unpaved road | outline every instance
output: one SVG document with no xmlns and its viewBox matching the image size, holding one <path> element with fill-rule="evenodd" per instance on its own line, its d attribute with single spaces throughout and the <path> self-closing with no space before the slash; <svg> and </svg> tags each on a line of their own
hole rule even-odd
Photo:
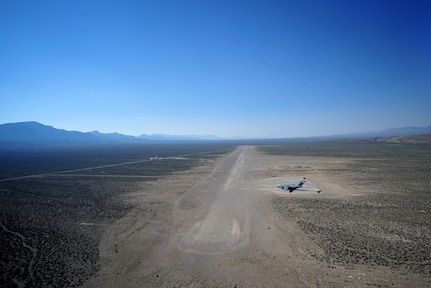
<svg viewBox="0 0 431 288">
<path fill-rule="evenodd" d="M 231 154 L 220 163 L 216 167 L 208 177 L 190 189 L 177 200 L 174 205 L 174 217 L 176 232 L 172 237 L 171 246 L 185 252 L 204 254 L 221 254 L 239 249 L 248 245 L 250 236 L 250 226 L 248 216 L 248 201 L 249 193 L 242 191 L 243 175 L 245 171 L 248 147 L 242 147 Z"/>
<path fill-rule="evenodd" d="M 133 203 L 136 208 L 110 228 L 106 233 L 100 245 L 101 268 L 98 274 L 86 283 L 85 287 L 325 287 L 362 287 L 371 276 L 377 279 L 392 276 L 388 271 L 376 272 L 374 268 L 355 269 L 335 266 L 316 260 L 315 256 L 323 252 L 293 221 L 283 217 L 271 206 L 271 200 L 282 195 L 286 197 L 351 197 L 356 191 L 343 189 L 336 183 L 318 171 L 306 175 L 309 180 L 302 189 L 290 194 L 277 189 L 275 184 L 286 181 L 295 183 L 305 175 L 283 174 L 283 165 L 289 160 L 289 165 L 304 165 L 305 158 L 286 158 L 258 153 L 254 147 L 242 146 L 215 162 L 195 168 L 187 173 L 172 175 L 153 182 L 146 182 L 141 190 L 128 194 L 124 201 Z M 315 192 L 319 189 L 324 189 L 320 195 Z M 310 162 L 305 165 L 317 165 Z"/>
<path fill-rule="evenodd" d="M 36 174 L 0 179 L 0 182 L 12 181 L 17 180 L 32 178 L 45 177 L 50 176 L 48 177 L 56 176 L 63 177 L 67 174 L 68 177 L 94 176 L 95 177 L 127 177 L 131 178 L 133 177 L 137 178 L 139 177 L 144 178 L 153 177 L 155 176 L 148 176 L 126 175 L 109 175 L 105 174 L 101 175 L 99 174 L 95 175 L 83 174 L 85 175 L 75 174 L 69 174 L 72 173 L 81 172 L 85 171 L 122 166 L 133 164 L 137 164 L 150 161 L 166 159 L 164 158 L 155 158 L 151 159 L 140 159 L 142 160 L 124 162 L 112 164 L 95 166 L 82 168 L 65 170 L 61 171 L 52 172 Z M 180 156 L 175 158 L 180 158 Z"/>
</svg>

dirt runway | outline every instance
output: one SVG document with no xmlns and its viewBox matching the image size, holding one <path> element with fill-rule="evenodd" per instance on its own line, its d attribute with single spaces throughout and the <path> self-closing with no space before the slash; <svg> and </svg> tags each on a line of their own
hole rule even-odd
<svg viewBox="0 0 431 288">
<path fill-rule="evenodd" d="M 215 168 L 208 177 L 194 186 L 179 198 L 174 205 L 174 219 L 177 232 L 173 235 L 171 246 L 185 252 L 204 254 L 222 254 L 239 249 L 248 245 L 250 237 L 250 225 L 248 219 L 248 201 L 249 193 L 242 191 L 243 178 L 245 171 L 248 146 L 235 151 Z"/>
</svg>

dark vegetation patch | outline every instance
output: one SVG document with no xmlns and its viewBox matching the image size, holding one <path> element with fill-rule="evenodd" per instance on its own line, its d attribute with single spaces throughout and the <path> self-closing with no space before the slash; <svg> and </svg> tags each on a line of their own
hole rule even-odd
<svg viewBox="0 0 431 288">
<path fill-rule="evenodd" d="M 346 199 L 312 198 L 275 198 L 272 203 L 282 215 L 295 221 L 304 232 L 323 249 L 324 254 L 315 256 L 324 262 L 346 265 L 362 264 L 383 266 L 431 276 L 431 150 L 430 146 L 377 143 L 332 143 L 323 143 L 321 148 L 316 142 L 311 148 L 288 145 L 260 147 L 262 151 L 284 155 L 323 156 L 327 157 L 348 158 L 354 161 L 346 161 L 343 167 L 334 171 L 322 164 L 322 171 L 327 174 L 337 173 L 336 178 L 341 179 L 346 187 L 352 185 L 362 187 L 366 190 L 375 192 Z"/>
<path fill-rule="evenodd" d="M 429 145 L 415 145 L 388 143 L 366 140 L 361 141 L 362 140 L 345 140 L 335 141 L 331 140 L 323 141 L 286 141 L 282 144 L 279 143 L 275 144 L 258 145 L 258 149 L 262 152 L 272 155 L 310 156 L 321 157 L 361 158 L 368 159 L 395 159 L 398 157 L 405 159 L 412 159 L 424 157 L 430 160 L 431 148 Z"/>
<path fill-rule="evenodd" d="M 33 177 L 0 182 L 0 282 L 3 287 L 72 287 L 79 286 L 98 271 L 99 265 L 98 245 L 106 227 L 129 212 L 132 207 L 121 201 L 121 195 L 136 190 L 144 181 L 151 180 L 174 173 L 187 170 L 201 163 L 205 159 L 214 159 L 233 149 L 232 143 L 209 143 L 196 145 L 188 143 L 156 145 L 102 147 L 97 148 L 46 151 L 4 151 L 0 153 L 0 173 L 3 179 L 18 176 L 58 172 L 38 177 Z M 115 164 L 135 161 L 142 162 L 90 169 L 67 173 L 57 173 L 67 170 Z M 177 157 L 184 156 L 180 159 L 161 157 Z M 156 160 L 148 159 L 157 156 Z M 153 176 L 148 178 L 138 176 Z"/>
<path fill-rule="evenodd" d="M 0 149 L 0 180 L 8 178 L 30 175 L 57 172 L 67 170 L 77 169 L 144 160 L 157 156 L 162 158 L 176 156 L 185 156 L 189 158 L 201 159 L 205 157 L 210 158 L 225 152 L 232 147 L 236 143 L 222 142 L 207 142 L 170 142 L 139 144 L 77 146 L 67 147 L 62 146 L 58 147 L 39 147 L 34 149 L 26 148 L 19 149 L 12 147 L 8 149 Z"/>
</svg>

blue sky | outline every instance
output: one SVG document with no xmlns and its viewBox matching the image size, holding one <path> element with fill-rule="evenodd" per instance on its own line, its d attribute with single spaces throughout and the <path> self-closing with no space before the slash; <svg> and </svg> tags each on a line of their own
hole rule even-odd
<svg viewBox="0 0 431 288">
<path fill-rule="evenodd" d="M 134 135 L 158 133 L 173 134 L 213 134 L 224 137 L 290 137 L 325 135 L 375 130 L 396 127 L 431 125 L 431 1 L 364 0 L 290 1 L 194 1 L 182 0 L 160 1 L 22 1 L 4 0 L 0 2 L 0 123 L 34 121 L 68 130 L 112 132 Z"/>
</svg>

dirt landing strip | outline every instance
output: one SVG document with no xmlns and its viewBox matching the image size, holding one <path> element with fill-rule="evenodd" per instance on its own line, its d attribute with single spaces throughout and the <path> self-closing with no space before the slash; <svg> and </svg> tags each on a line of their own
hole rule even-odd
<svg viewBox="0 0 431 288">
<path fill-rule="evenodd" d="M 215 162 L 208 163 L 189 172 L 170 176 L 150 184 L 146 182 L 140 191 L 128 195 L 125 200 L 137 206 L 127 216 L 119 220 L 105 235 L 100 246 L 101 268 L 98 274 L 86 283 L 86 287 L 317 287 L 321 286 L 344 287 L 366 286 L 365 283 L 382 283 L 393 275 L 387 270 L 376 271 L 369 266 L 361 270 L 326 264 L 312 256 L 322 254 L 321 249 L 298 227 L 295 221 L 284 218 L 272 207 L 271 200 L 283 193 L 285 197 L 351 197 L 358 193 L 349 188 L 349 192 L 323 174 L 315 173 L 304 175 L 287 174 L 279 175 L 279 167 L 286 163 L 286 158 L 257 153 L 254 147 L 243 146 Z M 282 182 L 296 182 L 304 176 L 310 180 L 300 189 L 291 194 L 276 188 L 276 184 Z M 298 165 L 303 165 L 304 159 L 290 157 L 288 161 L 298 161 Z M 315 193 L 320 189 L 324 190 L 321 194 Z"/>
</svg>

